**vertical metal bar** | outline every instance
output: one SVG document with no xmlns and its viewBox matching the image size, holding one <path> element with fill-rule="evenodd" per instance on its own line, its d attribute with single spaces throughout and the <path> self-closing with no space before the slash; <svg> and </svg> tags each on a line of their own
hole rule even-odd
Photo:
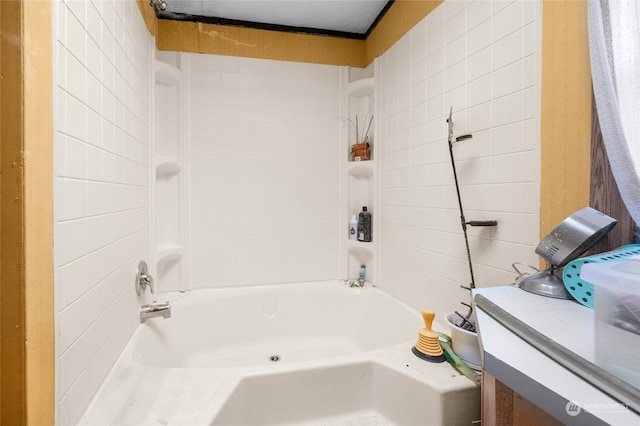
<svg viewBox="0 0 640 426">
<path fill-rule="evenodd" d="M 454 181 L 456 190 L 458 203 L 460 214 L 460 219 L 464 237 L 471 283 L 470 284 L 471 289 L 475 289 L 475 283 L 471 257 L 468 237 L 467 232 L 467 225 L 463 209 L 457 175 L 457 173 L 453 151 L 453 131 L 452 108 L 451 106 L 449 117 L 447 120 L 449 130 L 448 135 L 448 142 L 450 158 L 454 177 Z M 468 309 L 467 320 L 471 316 L 473 309 L 471 305 L 469 305 Z"/>
</svg>

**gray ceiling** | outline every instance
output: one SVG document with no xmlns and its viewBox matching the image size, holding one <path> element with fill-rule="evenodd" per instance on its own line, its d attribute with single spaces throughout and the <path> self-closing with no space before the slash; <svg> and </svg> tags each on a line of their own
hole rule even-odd
<svg viewBox="0 0 640 426">
<path fill-rule="evenodd" d="M 389 0 L 221 0 L 166 0 L 166 11 L 158 11 L 159 18 L 187 20 L 261 28 L 269 28 L 279 30 L 325 34 L 358 38 L 363 38 L 391 4 Z"/>
</svg>

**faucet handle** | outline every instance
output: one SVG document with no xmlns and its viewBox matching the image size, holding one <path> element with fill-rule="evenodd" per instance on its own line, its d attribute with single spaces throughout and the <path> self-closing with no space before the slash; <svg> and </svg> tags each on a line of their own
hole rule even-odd
<svg viewBox="0 0 640 426">
<path fill-rule="evenodd" d="M 136 294 L 140 295 L 149 287 L 153 295 L 154 293 L 154 281 L 152 276 L 148 272 L 148 267 L 145 261 L 140 261 L 138 267 L 138 272 L 136 278 L 135 284 L 136 288 Z"/>
</svg>

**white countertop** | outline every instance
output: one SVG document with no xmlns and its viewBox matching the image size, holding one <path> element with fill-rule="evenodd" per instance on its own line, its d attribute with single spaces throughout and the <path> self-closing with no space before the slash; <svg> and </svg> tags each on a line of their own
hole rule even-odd
<svg viewBox="0 0 640 426">
<path fill-rule="evenodd" d="M 597 418 L 607 423 L 617 425 L 640 425 L 640 417 L 628 408 L 561 365 L 514 334 L 481 309 L 476 310 L 482 349 L 489 354 L 568 401 L 577 403 Z M 532 294 L 513 286 L 502 286 L 473 290 L 474 296 L 480 294 L 525 324 L 588 361 L 594 363 L 595 348 L 594 335 L 594 311 L 572 300 L 561 300 Z M 526 397 L 527 389 L 513 389 Z M 541 407 L 548 411 L 550 407 Z M 493 374 L 499 380 L 500 376 Z"/>
</svg>

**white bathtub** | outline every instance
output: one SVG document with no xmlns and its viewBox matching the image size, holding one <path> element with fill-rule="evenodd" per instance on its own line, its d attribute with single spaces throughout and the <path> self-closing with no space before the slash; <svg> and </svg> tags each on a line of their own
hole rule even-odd
<svg viewBox="0 0 640 426">
<path fill-rule="evenodd" d="M 327 282 L 220 290 L 201 290 L 185 293 L 169 293 L 160 299 L 172 301 L 171 319 L 151 319 L 140 325 L 102 388 L 81 420 L 81 424 L 279 425 L 400 424 L 467 424 L 480 418 L 479 388 L 446 363 L 434 364 L 417 359 L 410 351 L 423 325 L 419 314 L 375 287 L 351 288 L 334 281 Z"/>
<path fill-rule="evenodd" d="M 229 367 L 265 365 L 272 363 L 273 357 L 279 357 L 281 363 L 315 360 L 379 349 L 415 339 L 422 322 L 417 313 L 398 303 L 384 293 L 376 290 L 366 291 L 326 282 L 300 285 L 282 285 L 243 289 L 200 291 L 184 295 L 172 295 L 172 318 L 168 321 L 148 321 L 138 329 L 133 350 L 133 358 L 143 366 L 188 368 Z"/>
</svg>

